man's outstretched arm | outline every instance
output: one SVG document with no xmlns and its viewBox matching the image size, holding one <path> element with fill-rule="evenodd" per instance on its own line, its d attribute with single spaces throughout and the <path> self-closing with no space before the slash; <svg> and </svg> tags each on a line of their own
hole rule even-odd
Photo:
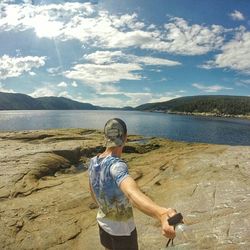
<svg viewBox="0 0 250 250">
<path fill-rule="evenodd" d="M 158 205 L 154 202 L 147 196 L 141 192 L 138 186 L 132 177 L 128 176 L 121 182 L 120 187 L 120 188 L 130 201 L 132 204 L 134 206 L 144 213 L 159 220 L 161 222 L 162 230 L 163 235 L 167 237 L 168 238 L 174 238 L 175 236 L 175 232 L 173 227 L 169 225 L 167 219 L 172 216 L 176 213 L 173 209 L 169 208 L 165 208 Z"/>
</svg>

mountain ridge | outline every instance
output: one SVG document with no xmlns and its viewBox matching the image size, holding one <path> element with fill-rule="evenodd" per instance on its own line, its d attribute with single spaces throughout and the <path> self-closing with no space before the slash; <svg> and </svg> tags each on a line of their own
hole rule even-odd
<svg viewBox="0 0 250 250">
<path fill-rule="evenodd" d="M 69 99 L 70 98 L 50 96 L 34 98 L 28 95 L 19 93 L 12 93 L 0 92 L 0 110 L 113 110 L 142 111 L 159 112 L 181 114 L 223 116 L 243 116 L 250 117 L 250 97 L 246 96 L 209 95 L 189 96 L 176 98 L 165 102 L 145 103 L 134 108 L 127 106 L 122 108 L 110 107 L 104 107 L 92 105 L 91 103 L 84 103 Z"/>
<path fill-rule="evenodd" d="M 244 96 L 238 96 L 216 95 L 202 95 L 198 96 L 193 96 L 181 97 L 177 98 L 164 102 L 149 103 L 138 106 L 134 109 L 141 111 L 151 111 L 171 113 L 184 114 L 198 114 L 205 115 L 228 116 L 235 116 L 239 115 L 250 116 L 250 97 Z"/>
<path fill-rule="evenodd" d="M 19 93 L 12 93 L 0 92 L 0 110 L 75 110 L 110 110 L 110 109 L 114 110 L 118 110 L 123 109 L 127 110 L 129 107 L 124 108 L 102 107 L 93 105 L 89 103 L 84 103 L 69 99 L 70 98 L 52 96 L 46 97 L 42 97 L 34 98 L 28 95 Z"/>
</svg>

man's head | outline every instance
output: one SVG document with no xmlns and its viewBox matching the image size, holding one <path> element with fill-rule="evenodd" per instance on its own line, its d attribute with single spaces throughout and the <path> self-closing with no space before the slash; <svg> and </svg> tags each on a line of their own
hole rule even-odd
<svg viewBox="0 0 250 250">
<path fill-rule="evenodd" d="M 127 128 L 125 122 L 118 118 L 115 118 L 108 120 L 106 124 L 105 123 L 104 131 L 106 142 L 106 147 L 120 147 L 124 145 L 126 141 L 127 132 Z"/>
</svg>

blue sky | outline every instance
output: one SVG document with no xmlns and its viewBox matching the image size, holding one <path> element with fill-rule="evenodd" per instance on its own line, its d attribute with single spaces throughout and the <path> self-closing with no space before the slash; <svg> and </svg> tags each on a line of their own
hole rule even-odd
<svg viewBox="0 0 250 250">
<path fill-rule="evenodd" d="M 82 102 L 86 102 L 101 106 L 121 107 L 126 106 L 137 106 L 144 103 L 164 101 L 183 96 L 198 95 L 239 95 L 250 96 L 250 1 L 244 0 L 212 0 L 208 1 L 192 0 L 132 0 L 120 1 L 114 0 L 84 1 L 38 0 L 0 0 L 0 91 L 23 93 L 34 97 L 47 96 L 64 96 Z"/>
</svg>

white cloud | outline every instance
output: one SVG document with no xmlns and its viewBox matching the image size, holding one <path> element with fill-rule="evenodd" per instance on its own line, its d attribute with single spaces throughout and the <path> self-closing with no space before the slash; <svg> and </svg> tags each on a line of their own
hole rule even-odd
<svg viewBox="0 0 250 250">
<path fill-rule="evenodd" d="M 119 81 L 123 79 L 130 80 L 140 80 L 141 78 L 142 77 L 138 74 L 133 72 L 135 71 L 142 70 L 141 66 L 138 64 L 132 63 L 128 64 L 120 63 L 114 63 L 107 65 L 85 64 L 78 64 L 73 67 L 70 71 L 66 71 L 64 72 L 64 76 L 70 79 L 79 80 L 83 81 L 83 82 L 88 84 L 99 83 L 114 83 Z"/>
<path fill-rule="evenodd" d="M 16 92 L 12 89 L 10 89 L 6 88 L 0 81 L 0 92 L 13 93 L 14 93 Z"/>
<path fill-rule="evenodd" d="M 31 71 L 30 70 L 29 75 L 34 76 L 36 75 L 36 73 Z"/>
<path fill-rule="evenodd" d="M 169 23 L 165 24 L 165 30 L 156 29 L 154 30 L 150 29 L 144 30 L 140 29 L 124 32 L 117 29 L 116 30 L 106 24 L 101 30 L 106 28 L 107 33 L 103 34 L 101 33 L 96 36 L 98 45 L 107 48 L 117 48 L 138 47 L 142 49 L 148 49 L 186 55 L 197 55 L 204 54 L 220 47 L 223 43 L 224 39 L 223 35 L 226 30 L 221 26 L 217 25 L 207 26 L 197 25 L 199 24 L 189 25 L 187 21 L 181 18 L 172 18 Z M 104 16 L 107 21 L 109 16 Z"/>
<path fill-rule="evenodd" d="M 68 98 L 72 100 L 74 100 L 76 99 L 72 96 L 66 91 L 64 91 L 60 92 L 57 96 L 59 97 L 63 97 Z"/>
<path fill-rule="evenodd" d="M 199 68 L 210 70 L 209 69 L 215 68 L 214 63 L 214 61 L 212 60 L 207 60 L 209 61 L 205 61 L 207 62 L 201 65 L 198 65 Z"/>
<path fill-rule="evenodd" d="M 88 102 L 94 105 L 110 107 L 121 107 L 130 106 L 134 107 L 138 106 L 142 104 L 153 102 L 161 102 L 176 98 L 182 96 L 178 93 L 166 92 L 161 93 L 139 92 L 124 92 L 119 91 L 115 92 L 108 92 L 100 94 L 98 94 L 94 97 L 81 99 L 78 98 L 78 100 L 83 102 Z"/>
<path fill-rule="evenodd" d="M 244 28 L 242 28 L 236 35 L 234 39 L 230 41 L 223 46 L 222 47 L 222 53 L 217 55 L 216 55 L 214 60 L 210 60 L 208 61 L 203 65 L 201 67 L 206 69 L 217 68 L 226 68 L 238 71 L 245 74 L 250 74 L 250 32 L 246 32 Z"/>
<path fill-rule="evenodd" d="M 14 4 L 8 5 L 2 5 L 1 13 L 0 26 L 0 30 L 19 30 L 21 31 L 29 29 L 33 29 L 38 37 L 45 37 L 50 38 L 61 37 L 65 32 L 65 27 L 71 20 L 74 16 L 78 16 L 82 17 L 91 15 L 95 11 L 93 6 L 89 3 L 71 3 L 57 4 L 39 5 L 35 5 L 29 4 L 28 0 L 26 5 L 21 5 Z"/>
<path fill-rule="evenodd" d="M 26 72 L 28 72 L 33 68 L 38 68 L 44 66 L 45 64 L 46 57 L 31 56 L 21 57 L 11 57 L 7 55 L 3 55 L 5 56 L 0 57 L 0 79 L 6 79 L 12 77 L 17 77 L 21 75 Z"/>
<path fill-rule="evenodd" d="M 66 88 L 68 86 L 66 82 L 62 82 L 56 85 L 59 87 Z"/>
<path fill-rule="evenodd" d="M 46 69 L 48 73 L 49 73 L 55 76 L 56 75 L 60 73 L 61 71 L 61 67 L 60 66 L 58 67 L 54 67 Z"/>
<path fill-rule="evenodd" d="M 163 102 L 171 100 L 177 98 L 182 97 L 183 95 L 175 93 L 167 92 L 162 95 L 159 95 L 151 99 L 149 102 Z M 145 103 L 140 103 L 143 104 Z"/>
<path fill-rule="evenodd" d="M 188 92 L 184 90 L 180 90 L 177 92 L 182 94 Z"/>
<path fill-rule="evenodd" d="M 71 86 L 76 87 L 78 87 L 78 83 L 77 85 L 76 81 L 73 81 L 71 84 Z"/>
<path fill-rule="evenodd" d="M 90 98 L 86 98 L 82 99 L 78 98 L 78 102 L 79 101 L 87 103 L 90 103 L 94 105 L 106 107 L 122 107 L 126 106 L 124 100 L 121 99 L 121 98 L 114 96 L 95 96 L 97 97 Z"/>
<path fill-rule="evenodd" d="M 37 36 L 41 38 L 44 37 L 48 38 L 52 38 L 57 37 L 61 35 L 61 31 L 63 27 L 63 23 L 62 23 L 58 21 L 54 21 L 50 20 L 49 16 L 43 15 L 38 15 L 33 17 L 33 21 L 32 25 Z"/>
<path fill-rule="evenodd" d="M 155 93 L 147 93 L 141 92 L 143 93 L 123 93 L 126 95 L 129 97 L 130 97 L 130 99 L 127 103 L 127 106 L 134 106 L 132 107 L 138 106 L 142 104 L 149 103 L 158 102 L 162 102 L 179 97 L 181 96 L 179 95 L 171 92 Z"/>
<path fill-rule="evenodd" d="M 96 51 L 93 53 L 84 55 L 84 58 L 89 61 L 96 64 L 104 64 L 108 63 L 108 64 L 116 62 L 123 56 L 124 56 L 124 53 L 121 51 Z"/>
<path fill-rule="evenodd" d="M 65 97 L 73 100 L 77 100 L 66 91 L 62 91 L 55 86 L 47 84 L 45 86 L 41 87 L 40 87 L 36 89 L 31 93 L 29 95 L 35 98 L 40 97 L 46 97 L 50 96 Z"/>
<path fill-rule="evenodd" d="M 204 26 L 196 24 L 190 26 L 188 22 L 181 18 L 172 18 L 170 22 L 165 25 L 165 30 L 159 29 L 152 29 L 154 25 L 149 25 L 150 29 L 145 30 L 141 29 L 123 30 L 113 27 L 107 12 L 104 12 L 100 20 L 96 19 L 92 21 L 90 27 L 85 27 L 88 33 L 77 38 L 83 41 L 90 38 L 96 41 L 94 45 L 105 48 L 117 48 L 138 47 L 142 49 L 148 49 L 186 55 L 197 55 L 204 54 L 210 51 L 218 48 L 223 44 L 224 38 L 223 34 L 227 31 L 223 27 L 218 25 Z M 84 33 L 77 28 L 78 34 Z M 76 31 L 71 30 L 71 34 L 76 34 Z M 82 25 L 87 25 L 82 19 Z M 120 17 L 112 17 L 113 20 Z M 93 30 L 89 30 L 91 26 Z"/>
<path fill-rule="evenodd" d="M 65 76 L 71 79 L 75 79 L 84 81 L 86 83 L 114 83 L 119 81 L 123 79 L 128 80 L 139 80 L 143 77 L 137 73 L 133 72 L 135 71 L 142 70 L 144 65 L 176 66 L 182 64 L 177 61 L 169 60 L 163 58 L 144 56 L 138 56 L 130 54 L 126 54 L 121 51 L 109 51 L 97 51 L 90 54 L 84 55 L 84 59 L 89 61 L 94 64 L 79 64 L 74 66 L 72 70 L 63 73 Z"/>
<path fill-rule="evenodd" d="M 147 28 L 147 30 L 155 30 L 157 28 L 156 25 L 152 24 L 150 24 Z"/>
<path fill-rule="evenodd" d="M 204 84 L 197 83 L 193 83 L 192 86 L 196 88 L 205 92 L 217 92 L 223 90 L 231 90 L 234 88 L 230 88 L 218 85 L 205 86 Z"/>
<path fill-rule="evenodd" d="M 56 94 L 54 90 L 47 86 L 39 88 L 36 89 L 36 90 L 29 94 L 31 96 L 35 98 L 38 97 L 51 96 L 55 96 Z"/>
<path fill-rule="evenodd" d="M 234 12 L 230 13 L 230 17 L 234 20 L 239 20 L 240 21 L 245 20 L 245 18 L 243 14 L 239 11 L 238 10 L 234 10 Z"/>
<path fill-rule="evenodd" d="M 175 17 L 170 19 L 172 22 L 165 24 L 166 31 L 162 40 L 161 44 L 158 45 L 162 47 L 162 50 L 178 54 L 189 55 L 199 55 L 204 54 L 215 49 L 218 49 L 223 43 L 224 39 L 223 35 L 226 31 L 222 26 L 216 25 L 207 26 L 196 24 L 190 25 L 187 21 L 182 18 Z M 151 48 L 146 43 L 144 47 Z"/>
<path fill-rule="evenodd" d="M 160 42 L 160 38 L 154 37 L 154 32 L 150 31 L 139 30 L 135 30 L 126 32 L 115 30 L 108 36 L 103 36 L 99 37 L 99 44 L 97 45 L 107 48 L 120 48 L 137 47 L 150 49 L 157 50 L 161 50 L 161 48 L 156 45 Z M 151 43 L 155 45 L 155 47 L 150 47 Z"/>
<path fill-rule="evenodd" d="M 113 15 L 106 11 L 98 9 L 98 6 L 90 3 L 71 3 L 67 2 L 63 4 L 33 5 L 29 4 L 21 5 L 2 5 L 2 12 L 0 15 L 0 30 L 16 30 L 21 31 L 29 29 L 33 29 L 38 37 L 54 38 L 64 40 L 76 39 L 81 41 L 85 45 L 110 49 L 134 47 L 185 55 L 201 55 L 218 48 L 223 44 L 225 30 L 222 26 L 214 25 L 209 26 L 194 24 L 190 25 L 187 21 L 182 18 L 172 18 L 165 25 L 165 29 L 158 27 L 154 24 L 147 25 L 138 19 L 137 13 L 120 15 Z"/>
<path fill-rule="evenodd" d="M 53 96 L 64 97 L 81 102 L 90 103 L 94 105 L 110 107 L 119 107 L 130 106 L 134 107 L 145 103 L 152 102 L 158 102 L 165 101 L 182 96 L 182 91 L 173 92 L 153 93 L 148 89 L 144 89 L 144 92 L 126 92 L 122 91 L 114 85 L 110 84 L 99 84 L 96 85 L 97 89 L 96 94 L 92 95 L 93 96 L 88 95 L 87 97 L 76 96 L 76 97 L 69 94 L 68 91 L 57 92 L 53 86 L 48 85 L 37 89 L 32 93 L 30 95 L 34 97 Z"/>
<path fill-rule="evenodd" d="M 141 63 L 147 65 L 157 65 L 170 66 L 174 66 L 181 65 L 181 63 L 177 61 L 170 60 L 162 58 L 146 56 L 138 56 L 130 54 L 126 54 L 121 51 L 97 51 L 95 52 L 84 56 L 85 59 L 90 61 L 96 64 L 108 64 L 116 62 L 121 62 L 119 61 L 126 62 Z"/>
<path fill-rule="evenodd" d="M 123 15 L 119 17 L 120 16 L 111 16 L 111 20 L 113 25 L 117 28 L 125 27 L 129 27 L 131 29 L 141 29 L 145 27 L 145 24 L 143 22 L 139 22 L 137 19 L 137 14 L 135 13 L 131 14 L 133 15 L 125 14 Z"/>
<path fill-rule="evenodd" d="M 149 70 L 153 72 L 158 72 L 158 73 L 162 72 L 162 69 L 153 69 L 155 68 Z"/>
<path fill-rule="evenodd" d="M 131 59 L 135 61 L 135 62 L 142 63 L 146 65 L 155 65 L 170 66 L 174 66 L 181 65 L 181 63 L 180 62 L 166 59 L 153 57 L 145 56 L 132 56 L 131 54 Z"/>
<path fill-rule="evenodd" d="M 99 84 L 95 84 L 95 86 L 91 86 L 95 88 L 97 94 L 98 93 L 102 93 L 104 95 L 108 95 L 121 94 L 120 91 L 119 87 L 118 87 L 113 84 L 108 83 L 104 84 L 100 84 L 102 83 Z"/>
</svg>

